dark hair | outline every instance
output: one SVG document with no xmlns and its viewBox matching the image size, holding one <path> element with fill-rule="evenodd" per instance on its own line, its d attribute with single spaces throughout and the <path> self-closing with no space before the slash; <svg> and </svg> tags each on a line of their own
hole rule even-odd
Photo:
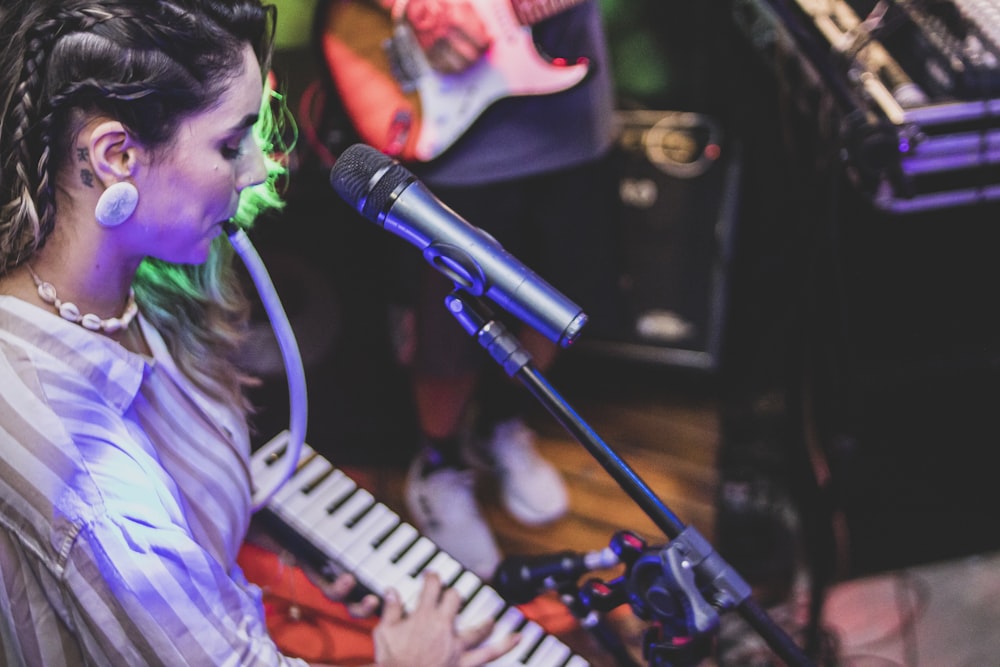
<svg viewBox="0 0 1000 667">
<path fill-rule="evenodd" d="M 0 17 L 0 188 L 0 275 L 23 262 L 32 251 L 44 243 L 52 229 L 54 176 L 71 156 L 72 142 L 86 114 L 99 113 L 120 120 L 142 143 L 152 148 L 164 145 L 187 115 L 209 108 L 239 69 L 242 44 L 252 44 L 264 72 L 269 66 L 275 10 L 255 0 L 4 0 L 5 8 Z"/>
<path fill-rule="evenodd" d="M 46 242 L 56 224 L 55 197 L 56 177 L 73 156 L 73 141 L 87 119 L 99 114 L 119 120 L 144 145 L 153 150 L 168 147 L 180 124 L 189 116 L 211 108 L 242 69 L 243 45 L 252 45 L 264 74 L 270 67 L 276 9 L 257 0 L 4 0 L 0 12 L 0 277 L 25 262 Z M 250 379 L 238 371 L 239 345 L 250 308 L 232 268 L 233 250 L 224 237 L 216 238 L 208 261 L 200 265 L 173 265 L 149 257 L 143 261 L 133 283 L 142 314 L 161 332 L 179 366 L 199 386 L 217 398 L 249 409 L 241 390 Z M 283 166 L 269 159 L 270 178 L 266 184 L 243 190 L 235 222 L 245 227 L 261 209 L 281 205 L 274 186 Z M 265 151 L 280 150 L 281 128 L 270 105 L 262 104 L 262 117 L 255 136 Z"/>
</svg>

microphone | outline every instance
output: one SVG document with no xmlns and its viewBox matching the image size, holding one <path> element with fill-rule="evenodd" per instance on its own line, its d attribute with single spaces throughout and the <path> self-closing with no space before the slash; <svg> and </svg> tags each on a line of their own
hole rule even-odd
<svg viewBox="0 0 1000 667">
<path fill-rule="evenodd" d="M 475 296 L 485 296 L 562 347 L 568 347 L 578 336 L 588 319 L 583 310 L 510 254 L 488 233 L 466 221 L 432 194 L 426 186 L 396 160 L 365 144 L 354 144 L 341 153 L 330 173 L 330 185 L 349 204 L 369 220 L 416 246 L 430 264 L 460 287 Z"/>
<path fill-rule="evenodd" d="M 493 587 L 511 604 L 522 604 L 536 597 L 545 590 L 556 588 L 559 583 L 575 580 L 585 573 L 594 570 L 612 567 L 620 562 L 619 558 L 609 546 L 599 551 L 583 553 L 564 551 L 552 555 L 519 557 L 508 557 L 499 565 L 492 578 Z"/>
</svg>

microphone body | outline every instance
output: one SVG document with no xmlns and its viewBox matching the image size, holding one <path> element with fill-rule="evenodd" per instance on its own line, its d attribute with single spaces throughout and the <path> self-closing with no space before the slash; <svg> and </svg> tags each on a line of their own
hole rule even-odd
<svg viewBox="0 0 1000 667">
<path fill-rule="evenodd" d="M 343 151 L 329 174 L 331 185 L 340 196 L 366 218 L 417 247 L 431 265 L 451 279 L 457 286 L 476 296 L 484 296 L 561 346 L 566 348 L 576 339 L 587 321 L 587 315 L 579 307 L 509 253 L 487 232 L 471 224 L 434 196 L 428 188 L 396 160 L 365 144 L 356 144 Z"/>
<path fill-rule="evenodd" d="M 492 583 L 497 592 L 509 602 L 513 604 L 521 604 L 529 601 L 546 590 L 556 588 L 560 583 L 574 581 L 587 572 L 612 567 L 620 562 L 618 556 L 609 547 L 599 551 L 580 553 L 565 551 L 549 555 L 518 557 L 508 557 L 499 565 L 493 576 Z"/>
</svg>

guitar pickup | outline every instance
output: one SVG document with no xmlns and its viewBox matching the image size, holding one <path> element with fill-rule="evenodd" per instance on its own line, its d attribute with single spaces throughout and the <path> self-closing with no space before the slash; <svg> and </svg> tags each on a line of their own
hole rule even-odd
<svg viewBox="0 0 1000 667">
<path fill-rule="evenodd" d="M 416 89 L 416 82 L 425 66 L 421 59 L 423 54 L 410 28 L 404 24 L 398 24 L 393 29 L 392 36 L 383 41 L 383 49 L 388 59 L 390 72 L 397 82 L 404 93 L 413 93 Z"/>
</svg>

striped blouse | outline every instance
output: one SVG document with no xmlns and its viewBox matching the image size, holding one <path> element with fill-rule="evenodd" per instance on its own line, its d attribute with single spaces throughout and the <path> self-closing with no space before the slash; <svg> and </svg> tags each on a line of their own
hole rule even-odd
<svg viewBox="0 0 1000 667">
<path fill-rule="evenodd" d="M 259 589 L 246 581 L 235 561 L 250 518 L 249 436 L 238 413 L 206 397 L 179 372 L 158 333 L 140 315 L 139 322 L 153 358 L 127 351 L 121 345 L 14 297 L 0 295 L 0 663 L 6 665 L 304 665 L 281 655 L 267 633 Z"/>
</svg>

